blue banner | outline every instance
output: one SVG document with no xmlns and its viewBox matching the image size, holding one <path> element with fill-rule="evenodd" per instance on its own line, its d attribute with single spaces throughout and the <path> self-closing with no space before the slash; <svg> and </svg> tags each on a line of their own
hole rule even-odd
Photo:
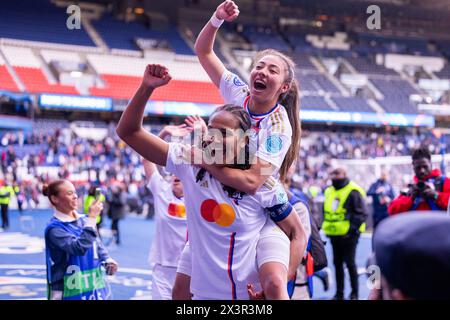
<svg viewBox="0 0 450 320">
<path fill-rule="evenodd" d="M 382 113 L 328 111 L 304 110 L 303 109 L 300 114 L 302 122 L 330 123 L 337 124 L 350 124 L 373 125 L 395 126 L 432 127 L 436 126 L 434 117 L 430 115 L 418 114 Z M 155 115 L 171 115 L 178 116 L 197 115 L 207 117 L 213 112 L 218 105 L 181 102 L 149 101 L 145 110 L 146 114 Z"/>
<path fill-rule="evenodd" d="M 92 97 L 86 96 L 68 95 L 46 94 L 41 94 L 39 97 L 39 106 L 44 108 L 67 109 L 79 110 L 94 111 L 112 111 L 112 98 Z"/>
<path fill-rule="evenodd" d="M 383 113 L 353 112 L 323 111 L 301 110 L 301 118 L 302 122 L 323 122 L 337 124 L 350 124 L 373 125 L 396 126 L 431 127 L 435 127 L 435 121 L 434 117 L 430 115 L 418 114 Z"/>
</svg>

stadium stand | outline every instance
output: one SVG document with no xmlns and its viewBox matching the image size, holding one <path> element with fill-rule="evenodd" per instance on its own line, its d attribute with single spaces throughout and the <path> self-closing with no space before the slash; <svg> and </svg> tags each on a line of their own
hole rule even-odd
<svg viewBox="0 0 450 320">
<path fill-rule="evenodd" d="M 186 31 L 185 38 L 181 37 L 175 25 L 150 27 L 150 20 L 138 15 L 135 21 L 124 21 L 115 17 L 110 8 L 97 6 L 97 15 L 87 17 L 94 29 L 111 49 L 133 50 L 135 54 L 131 57 L 124 52 L 107 50 L 103 54 L 81 49 L 72 51 L 52 49 L 37 49 L 7 45 L 0 47 L 7 61 L 0 60 L 0 90 L 17 91 L 24 85 L 26 92 L 37 93 L 86 94 L 123 100 L 129 99 L 137 87 L 146 64 L 155 60 L 169 67 L 174 80 L 166 87 L 157 91 L 152 98 L 157 101 L 175 101 L 216 104 L 222 103 L 219 93 L 193 55 L 193 51 L 184 39 L 194 40 L 202 25 L 198 20 L 201 11 L 197 12 L 195 6 L 209 12 L 211 5 L 206 3 L 183 9 L 192 20 L 179 20 L 180 29 Z M 375 111 L 362 97 L 349 96 L 339 84 L 339 72 L 326 66 L 326 57 L 340 69 L 343 57 L 357 73 L 368 76 L 369 81 L 380 91 L 384 98 L 378 97 L 378 111 L 411 113 L 419 113 L 418 109 L 410 100 L 410 94 L 421 94 L 395 71 L 375 63 L 373 54 L 398 53 L 422 55 L 436 55 L 426 37 L 377 34 L 355 29 L 344 32 L 329 27 L 338 25 L 333 20 L 327 27 L 319 28 L 312 26 L 272 26 L 264 22 L 257 24 L 244 20 L 236 24 L 225 24 L 221 31 L 223 43 L 230 53 L 225 54 L 221 44 L 214 48 L 230 70 L 247 78 L 242 68 L 236 68 L 238 63 L 236 51 L 247 52 L 250 58 L 255 53 L 249 48 L 258 49 L 273 48 L 289 53 L 297 64 L 296 76 L 299 81 L 303 96 L 303 108 L 318 110 L 338 109 L 344 111 Z M 64 37 L 58 37 L 60 30 L 51 26 L 67 16 L 62 9 L 47 1 L 38 4 L 30 0 L 19 0 L 23 6 L 5 4 L 9 18 L 1 12 L 0 26 L 11 19 L 22 28 L 0 28 L 0 37 L 40 41 L 44 44 L 55 42 L 88 46 L 92 51 L 93 43 L 85 31 L 64 32 Z M 63 85 L 58 83 L 59 74 L 50 66 L 55 61 L 82 65 L 91 78 L 89 83 L 82 86 Z M 137 39 L 167 43 L 167 48 L 154 50 L 144 49 L 136 43 Z M 280 8 L 265 2 L 265 6 L 286 14 L 305 16 L 305 12 L 294 7 Z M 352 6 L 328 4 L 324 7 L 335 9 L 337 17 L 358 10 Z M 44 26 L 38 21 L 28 21 L 37 8 L 46 12 L 46 17 L 51 23 Z M 434 72 L 436 76 L 445 79 L 450 77 L 448 64 L 440 72 Z M 445 53 L 449 41 L 438 40 L 435 47 Z M 305 10 L 318 11 L 323 7 L 305 3 Z M 371 87 L 365 86 L 366 97 L 374 97 Z M 416 16 L 417 11 L 401 8 Z M 413 81 L 418 83 L 418 79 L 409 78 Z M 7 63 L 13 67 L 8 70 Z M 251 4 L 242 4 L 245 8 Z"/>
<path fill-rule="evenodd" d="M 162 41 L 167 41 L 174 52 L 178 54 L 193 55 L 193 51 L 191 49 L 180 36 L 175 27 L 171 27 L 167 30 L 162 30 L 160 31 L 151 29 L 144 24 L 145 23 L 135 21 L 129 22 L 120 21 L 107 13 L 103 15 L 101 19 L 92 21 L 93 25 L 105 41 L 110 48 L 113 48 L 129 50 L 138 50 L 135 41 L 136 38 L 151 39 Z"/>
<path fill-rule="evenodd" d="M 336 105 L 342 110 L 344 111 L 359 112 L 374 112 L 374 111 L 367 103 L 365 99 L 358 97 L 334 97 L 332 98 L 331 98 Z"/>
<path fill-rule="evenodd" d="M 271 27 L 261 27 L 245 26 L 242 34 L 248 41 L 256 46 L 257 50 L 262 50 L 267 48 L 271 48 L 285 52 L 290 50 L 289 46 L 276 30 L 275 28 Z"/>
<path fill-rule="evenodd" d="M 93 42 L 83 28 L 68 31 L 66 24 L 67 17 L 66 8 L 61 8 L 57 7 L 49 1 L 20 0 L 14 1 L 2 1 L 2 8 L 0 11 L 0 38 L 7 38 L 25 40 L 86 46 L 94 46 Z"/>
<path fill-rule="evenodd" d="M 317 96 L 303 96 L 301 99 L 301 103 L 302 109 L 320 110 L 329 111 L 333 110 L 327 103 L 323 97 Z"/>
<path fill-rule="evenodd" d="M 57 84 L 50 84 L 43 71 L 41 68 L 41 64 L 31 49 L 27 48 L 3 46 L 2 49 L 3 53 L 12 66 L 15 72 L 25 86 L 27 91 L 31 93 L 54 93 L 75 94 L 79 94 L 75 87 Z"/>
<path fill-rule="evenodd" d="M 438 72 L 435 72 L 435 75 L 442 79 L 450 79 L 450 64 L 446 64 L 443 69 Z"/>
<path fill-rule="evenodd" d="M 159 63 L 166 65 L 169 69 L 173 78 L 169 85 L 155 92 L 151 100 L 162 100 L 220 104 L 223 100 L 221 98 L 217 88 L 210 82 L 206 73 L 197 62 L 176 60 L 168 60 L 162 61 L 159 58 Z M 109 55 L 88 55 L 87 59 L 96 71 L 103 79 L 105 83 L 105 88 L 90 88 L 91 95 L 106 96 L 121 99 L 129 99 L 134 93 L 140 82 L 142 74 L 145 69 L 146 64 L 151 63 L 151 59 L 144 59 L 128 57 L 120 57 Z"/>
<path fill-rule="evenodd" d="M 1 55 L 0 56 L 0 90 L 4 90 L 16 92 L 20 90 L 19 89 L 13 78 L 9 72 L 5 64 L 5 62 Z"/>
<path fill-rule="evenodd" d="M 375 64 L 375 63 L 370 61 L 369 59 L 361 57 L 347 57 L 346 59 L 355 69 L 357 71 L 360 73 L 370 75 L 382 75 L 386 76 L 391 75 L 398 75 L 398 73 L 391 69 L 388 69 L 383 66 Z"/>
<path fill-rule="evenodd" d="M 392 79 L 388 80 L 382 79 L 371 79 L 371 82 L 382 92 L 384 96 L 383 100 L 379 101 L 385 110 L 389 110 L 390 112 L 409 113 L 418 113 L 418 111 L 414 104 L 409 101 L 409 96 L 412 94 L 418 93 L 408 82 L 402 79 Z"/>
<path fill-rule="evenodd" d="M 310 61 L 310 56 L 305 54 L 297 53 L 293 55 L 293 59 L 297 66 L 300 70 L 317 70 L 316 66 Z"/>
</svg>

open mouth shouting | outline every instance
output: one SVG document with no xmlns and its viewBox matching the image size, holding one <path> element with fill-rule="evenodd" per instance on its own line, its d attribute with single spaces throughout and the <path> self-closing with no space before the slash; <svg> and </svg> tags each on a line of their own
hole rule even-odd
<svg viewBox="0 0 450 320">
<path fill-rule="evenodd" d="M 257 79 L 253 82 L 253 87 L 255 91 L 262 91 L 266 89 L 267 87 L 267 85 L 263 80 Z"/>
</svg>

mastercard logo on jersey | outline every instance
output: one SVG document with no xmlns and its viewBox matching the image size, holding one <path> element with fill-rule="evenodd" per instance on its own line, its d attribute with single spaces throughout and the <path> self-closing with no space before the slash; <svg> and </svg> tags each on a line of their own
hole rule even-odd
<svg viewBox="0 0 450 320">
<path fill-rule="evenodd" d="M 168 215 L 171 216 L 181 218 L 185 218 L 186 216 L 186 211 L 185 206 L 181 204 L 171 203 L 170 203 L 168 207 Z"/>
<path fill-rule="evenodd" d="M 206 221 L 210 222 L 214 222 L 218 225 L 222 227 L 227 227 L 232 225 L 236 217 L 236 215 L 232 207 L 225 203 L 220 203 L 220 204 L 216 201 L 212 199 L 207 199 L 202 202 L 200 209 L 201 215 Z"/>
</svg>

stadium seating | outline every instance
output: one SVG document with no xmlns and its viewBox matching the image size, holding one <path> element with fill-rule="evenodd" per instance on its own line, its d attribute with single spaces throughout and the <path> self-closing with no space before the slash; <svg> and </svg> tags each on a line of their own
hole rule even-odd
<svg viewBox="0 0 450 320">
<path fill-rule="evenodd" d="M 48 0 L 41 1 L 31 0 L 16 0 L 14 1 L 2 1 L 0 13 L 0 37 L 15 39 L 45 42 L 87 46 L 94 46 L 93 42 L 83 28 L 79 29 L 67 30 L 66 21 L 69 16 L 66 12 L 66 8 L 60 8 L 55 6 Z"/>
<path fill-rule="evenodd" d="M 5 56 L 12 66 L 15 72 L 22 82 L 29 93 L 50 93 L 73 94 L 79 94 L 75 87 L 71 86 L 56 84 L 50 84 L 41 68 L 40 62 L 36 57 L 31 49 L 19 47 L 12 47 L 4 46 L 2 50 Z"/>
<path fill-rule="evenodd" d="M 375 63 L 371 61 L 366 58 L 360 57 L 347 57 L 346 60 L 354 67 L 356 71 L 363 74 L 372 75 L 398 75 L 398 73 L 391 69 L 388 69 L 383 66 L 375 64 Z"/>
<path fill-rule="evenodd" d="M 381 92 L 386 99 L 379 101 L 382 106 L 386 110 L 390 112 L 409 113 L 418 113 L 417 109 L 409 100 L 410 95 L 418 92 L 406 81 L 402 79 L 392 79 L 388 80 L 382 79 L 371 79 L 371 81 Z"/>
<path fill-rule="evenodd" d="M 278 32 L 271 28 L 257 28 L 249 26 L 244 27 L 243 34 L 244 37 L 257 47 L 257 50 L 261 50 L 265 49 L 270 48 L 285 52 L 290 50 L 289 45 L 283 39 Z"/>
<path fill-rule="evenodd" d="M 302 109 L 317 110 L 325 111 L 329 111 L 333 110 L 327 103 L 323 97 L 317 96 L 304 96 L 300 98 L 301 107 Z"/>
<path fill-rule="evenodd" d="M 0 48 L 7 61 L 12 67 L 11 75 L 0 55 L 0 90 L 17 91 L 24 85 L 27 93 L 41 93 L 81 94 L 74 86 L 61 85 L 46 65 L 55 60 L 72 62 L 86 65 L 89 80 L 77 85 L 83 94 L 127 100 L 133 95 L 140 82 L 146 64 L 156 62 L 168 66 L 173 79 L 169 85 L 156 91 L 151 99 L 159 101 L 178 101 L 200 103 L 219 104 L 223 102 L 218 91 L 193 55 L 192 50 L 178 32 L 175 24 L 163 29 L 156 29 L 139 20 L 126 22 L 115 17 L 107 7 L 97 7 L 98 18 L 88 17 L 92 26 L 111 49 L 134 50 L 130 52 L 114 50 L 99 55 L 100 48 L 92 48 L 94 44 L 84 29 L 68 31 L 65 24 L 67 17 L 65 10 L 49 1 L 17 0 L 17 2 L 5 2 L 0 13 L 0 37 L 58 43 L 92 46 L 73 51 L 50 49 L 23 47 L 8 43 Z M 385 97 L 377 102 L 387 112 L 419 113 L 417 109 L 410 101 L 410 95 L 418 92 L 395 71 L 375 63 L 373 53 L 400 53 L 426 55 L 434 55 L 433 47 L 426 37 L 421 38 L 407 33 L 402 36 L 383 33 L 374 33 L 350 27 L 344 32 L 337 32 L 332 21 L 327 22 L 321 28 L 311 25 L 258 26 L 248 20 L 242 19 L 243 25 L 225 24 L 222 29 L 222 37 L 237 57 L 233 62 L 233 56 L 220 51 L 218 43 L 215 48 L 219 57 L 230 67 L 242 62 L 242 50 L 252 57 L 254 52 L 247 50 L 272 48 L 288 53 L 297 64 L 295 75 L 299 81 L 302 94 L 302 108 L 317 110 L 333 110 L 369 112 L 375 111 L 364 98 L 341 96 L 346 94 L 326 75 L 323 67 L 334 73 L 337 65 L 329 64 L 323 57 L 336 58 L 336 63 L 344 58 L 358 73 L 365 75 Z M 136 38 L 151 39 L 167 43 L 170 51 L 145 52 L 145 58 L 138 57 L 141 53 L 135 42 Z M 192 32 L 187 38 L 193 40 L 203 24 L 194 18 L 190 23 L 181 19 L 179 23 L 185 30 L 188 26 Z M 358 8 L 330 3 L 325 6 L 341 13 L 356 12 Z M 291 3 L 303 3 L 299 19 L 305 14 L 304 10 L 320 11 L 320 7 L 300 0 Z M 449 41 L 435 40 L 436 46 L 442 53 L 450 52 Z M 450 78 L 449 64 L 435 75 L 443 79 Z M 401 8 L 418 19 L 418 10 Z M 40 19 L 35 19 L 36 11 L 43 12 Z M 292 1 L 281 1 L 286 4 Z"/>
<path fill-rule="evenodd" d="M 442 53 L 448 58 L 450 59 L 450 41 L 439 41 L 437 44 L 437 46 Z"/>
<path fill-rule="evenodd" d="M 332 99 L 336 104 L 342 111 L 359 112 L 374 112 L 374 111 L 368 104 L 365 99 L 358 97 L 333 97 Z"/>
<path fill-rule="evenodd" d="M 33 93 L 49 93 L 72 94 L 79 94 L 75 87 L 71 86 L 55 84 L 49 84 L 42 70 L 35 68 L 25 67 L 21 67 L 17 66 L 13 68 L 17 74 L 22 81 L 26 88 L 28 92 Z"/>
<path fill-rule="evenodd" d="M 435 54 L 428 49 L 428 45 L 426 40 L 422 38 L 390 37 L 381 35 L 369 34 L 362 33 L 357 35 L 360 50 L 365 45 L 371 48 L 371 52 L 390 53 L 396 53 L 413 54 L 426 55 L 428 56 Z"/>
<path fill-rule="evenodd" d="M 16 84 L 14 80 L 6 67 L 5 63 L 2 57 L 0 55 L 0 91 L 3 90 L 12 91 L 16 92 L 20 90 L 19 89 Z"/>
<path fill-rule="evenodd" d="M 314 65 L 310 60 L 310 56 L 305 54 L 297 53 L 292 56 L 292 57 L 297 66 L 300 70 L 316 70 L 317 72 L 317 68 Z"/>
<path fill-rule="evenodd" d="M 448 64 L 440 71 L 435 73 L 439 78 L 444 79 L 450 79 L 450 65 Z"/>
<path fill-rule="evenodd" d="M 181 37 L 175 27 L 172 27 L 167 30 L 158 31 L 149 28 L 140 22 L 126 22 L 116 19 L 109 14 L 104 14 L 100 20 L 92 21 L 92 24 L 102 37 L 110 48 L 130 50 L 139 50 L 134 41 L 135 38 L 139 38 L 161 40 L 167 41 L 174 52 L 178 54 L 193 55 L 193 52 Z"/>
<path fill-rule="evenodd" d="M 223 99 L 221 98 L 217 88 L 211 83 L 201 83 L 193 81 L 188 81 L 172 80 L 168 85 L 158 89 L 152 96 L 151 99 L 157 101 L 169 101 L 190 102 L 214 104 L 219 104 L 223 103 Z M 129 99 L 133 96 L 141 81 L 141 77 L 105 74 L 102 74 L 102 78 L 105 80 L 106 88 L 91 88 L 90 93 L 95 96 L 101 96 L 110 97 L 118 99 Z"/>
<path fill-rule="evenodd" d="M 329 79 L 325 75 L 317 73 L 301 73 L 297 75 L 298 81 L 299 79 L 301 89 L 304 90 L 317 92 L 318 90 L 322 90 L 328 93 L 339 93 L 339 91 Z"/>
<path fill-rule="evenodd" d="M 39 154 L 40 152 L 44 151 L 48 148 L 48 144 L 34 144 L 32 145 L 14 146 L 14 151 L 17 157 L 22 159 L 26 156 L 35 155 Z M 8 149 L 4 147 L 0 147 L 0 153 Z"/>
<path fill-rule="evenodd" d="M 163 60 L 159 59 L 158 62 L 168 67 L 173 79 L 168 86 L 158 89 L 152 97 L 153 100 L 162 100 L 220 104 L 223 102 L 218 90 L 210 81 L 206 73 L 197 62 L 173 60 Z M 90 88 L 91 95 L 106 96 L 121 99 L 128 99 L 133 95 L 141 80 L 144 71 L 147 64 L 154 62 L 150 59 L 144 59 L 128 57 L 120 57 L 109 55 L 88 55 L 88 60 L 105 82 L 105 88 Z"/>
<path fill-rule="evenodd" d="M 64 128 L 68 128 L 69 122 L 65 120 L 47 119 L 37 119 L 34 123 L 33 132 L 37 134 L 53 134 L 55 130 Z"/>
<path fill-rule="evenodd" d="M 68 61 L 72 62 L 79 63 L 81 62 L 81 58 L 79 54 L 76 52 L 67 51 L 49 50 L 41 50 L 40 52 L 42 56 L 47 63 L 49 63 L 52 61 Z"/>
</svg>

